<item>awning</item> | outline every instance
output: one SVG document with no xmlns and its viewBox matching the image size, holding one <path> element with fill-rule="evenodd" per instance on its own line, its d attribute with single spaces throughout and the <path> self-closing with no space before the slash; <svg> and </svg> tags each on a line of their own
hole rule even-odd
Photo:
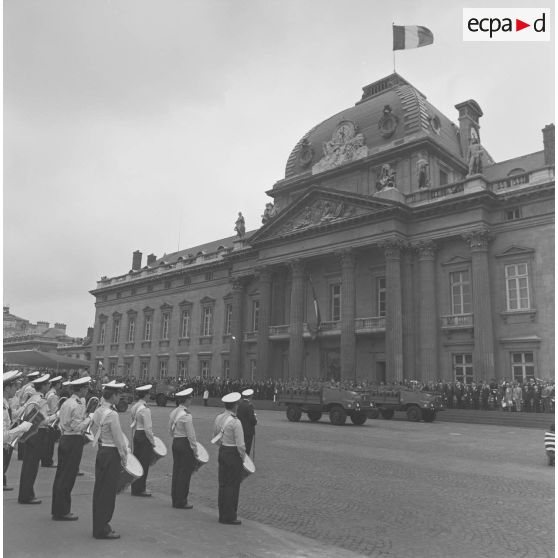
<svg viewBox="0 0 558 558">
<path fill-rule="evenodd" d="M 6 364 L 33 367 L 37 367 L 57 369 L 67 369 L 90 368 L 91 361 L 69 357 L 55 353 L 39 351 L 34 349 L 31 350 L 7 351 L 3 353 L 3 362 Z"/>
</svg>

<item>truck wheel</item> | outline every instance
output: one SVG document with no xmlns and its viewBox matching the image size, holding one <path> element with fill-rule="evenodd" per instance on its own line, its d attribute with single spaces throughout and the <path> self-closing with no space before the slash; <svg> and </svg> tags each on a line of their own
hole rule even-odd
<svg viewBox="0 0 558 558">
<path fill-rule="evenodd" d="M 389 420 L 393 418 L 394 414 L 394 410 L 392 409 L 381 409 L 380 413 L 381 413 L 382 418 Z"/>
<path fill-rule="evenodd" d="M 126 412 L 126 411 L 128 408 L 128 404 L 126 400 L 122 399 L 120 399 L 116 405 L 117 411 L 121 413 Z"/>
<path fill-rule="evenodd" d="M 312 422 L 316 422 L 320 420 L 322 416 L 322 413 L 317 411 L 311 411 L 307 413 L 308 417 L 308 419 Z"/>
<path fill-rule="evenodd" d="M 366 422 L 367 418 L 367 414 L 360 412 L 356 412 L 351 415 L 351 421 L 356 425 L 362 425 Z"/>
<path fill-rule="evenodd" d="M 421 420 L 422 416 L 421 409 L 418 407 L 413 405 L 407 409 L 407 418 L 409 421 L 418 422 Z"/>
<path fill-rule="evenodd" d="M 156 397 L 156 402 L 158 406 L 166 406 L 167 400 L 166 396 L 162 393 L 158 393 Z"/>
<path fill-rule="evenodd" d="M 425 422 L 433 422 L 436 418 L 436 411 L 434 410 L 423 410 L 422 413 L 422 417 Z"/>
<path fill-rule="evenodd" d="M 302 413 L 299 407 L 295 406 L 289 406 L 287 409 L 286 413 L 288 420 L 292 422 L 296 422 L 300 420 Z"/>
<path fill-rule="evenodd" d="M 347 415 L 345 411 L 342 407 L 333 407 L 330 411 L 329 415 L 331 423 L 335 425 L 344 425 L 346 421 Z"/>
<path fill-rule="evenodd" d="M 372 419 L 376 419 L 379 417 L 380 413 L 378 409 L 373 409 L 368 412 L 368 418 Z"/>
</svg>

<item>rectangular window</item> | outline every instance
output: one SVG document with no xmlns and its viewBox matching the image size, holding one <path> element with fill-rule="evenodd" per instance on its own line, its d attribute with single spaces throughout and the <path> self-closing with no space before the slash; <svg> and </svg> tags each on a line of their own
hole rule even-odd
<svg viewBox="0 0 558 558">
<path fill-rule="evenodd" d="M 212 322 L 213 310 L 211 306 L 207 306 L 203 308 L 202 332 L 202 336 L 208 336 L 212 335 Z"/>
<path fill-rule="evenodd" d="M 259 300 L 253 300 L 252 303 L 252 331 L 256 332 L 257 330 L 258 332 L 259 322 L 259 312 L 260 304 Z"/>
<path fill-rule="evenodd" d="M 116 343 L 115 344 L 119 342 L 120 324 L 120 318 L 114 318 L 113 323 L 113 334 L 112 343 Z"/>
<path fill-rule="evenodd" d="M 145 315 L 144 328 L 144 340 L 146 341 L 150 341 L 151 339 L 152 321 L 152 317 L 149 313 L 148 315 Z"/>
<path fill-rule="evenodd" d="M 190 322 L 190 311 L 188 310 L 184 310 L 182 311 L 181 320 L 180 337 L 183 338 L 188 338 L 189 336 Z"/>
<path fill-rule="evenodd" d="M 210 361 L 208 360 L 201 360 L 200 363 L 200 376 L 203 378 L 207 378 L 209 377 L 210 369 Z"/>
<path fill-rule="evenodd" d="M 168 361 L 165 359 L 159 361 L 159 379 L 163 379 L 167 377 L 168 371 Z"/>
<path fill-rule="evenodd" d="M 528 273 L 527 263 L 519 263 L 505 266 L 507 305 L 508 311 L 519 310 L 525 310 L 530 308 L 529 294 Z"/>
<path fill-rule="evenodd" d="M 439 182 L 440 186 L 443 186 L 448 184 L 448 173 L 443 170 L 440 170 L 439 173 Z"/>
<path fill-rule="evenodd" d="M 252 382 L 255 381 L 257 370 L 257 361 L 254 359 L 250 359 L 250 377 Z"/>
<path fill-rule="evenodd" d="M 170 339 L 169 338 L 169 331 L 170 315 L 168 312 L 164 312 L 162 316 L 161 331 L 161 339 L 166 340 Z"/>
<path fill-rule="evenodd" d="M 102 345 L 105 343 L 106 326 L 106 322 L 102 322 L 100 323 L 99 334 L 99 338 L 98 343 Z"/>
<path fill-rule="evenodd" d="M 468 353 L 464 354 L 453 354 L 453 360 L 454 376 L 455 380 L 467 384 L 471 384 L 473 381 L 473 373 L 472 354 Z"/>
<path fill-rule="evenodd" d="M 145 360 L 142 360 L 140 366 L 140 372 L 141 378 L 143 381 L 147 381 L 149 377 L 149 361 Z"/>
<path fill-rule="evenodd" d="M 222 374 L 224 379 L 228 379 L 230 374 L 230 362 L 228 359 L 224 359 L 223 362 L 223 370 Z"/>
<path fill-rule="evenodd" d="M 111 360 L 109 366 L 109 376 L 113 377 L 116 376 L 117 366 L 117 361 L 115 360 Z"/>
<path fill-rule="evenodd" d="M 330 285 L 330 321 L 340 321 L 341 317 L 341 286 L 340 282 L 335 284 Z"/>
<path fill-rule="evenodd" d="M 225 325 L 224 332 L 225 330 L 225 335 L 229 335 L 231 334 L 232 314 L 232 304 L 228 304 L 226 305 L 225 318 Z"/>
<path fill-rule="evenodd" d="M 459 271 L 450 273 L 450 283 L 451 301 L 452 315 L 470 314 L 472 310 L 471 291 L 470 275 L 469 271 Z"/>
<path fill-rule="evenodd" d="M 179 373 L 179 377 L 183 379 L 187 377 L 188 377 L 188 360 L 186 359 L 180 359 L 178 369 Z"/>
<path fill-rule="evenodd" d="M 508 220 L 513 220 L 520 219 L 521 217 L 521 212 L 519 207 L 515 208 L 512 208 L 505 211 L 505 219 Z"/>
<path fill-rule="evenodd" d="M 128 335 L 127 340 L 129 343 L 134 342 L 135 330 L 135 317 L 130 317 L 128 323 Z"/>
<path fill-rule="evenodd" d="M 511 356 L 512 376 L 514 381 L 524 383 L 531 379 L 535 379 L 535 375 L 534 352 L 512 352 Z"/>
<path fill-rule="evenodd" d="M 125 376 L 127 377 L 131 377 L 132 375 L 132 362 L 128 360 L 124 362 L 124 368 Z"/>
<path fill-rule="evenodd" d="M 386 277 L 378 277 L 376 281 L 377 303 L 377 312 L 379 317 L 386 317 Z"/>
<path fill-rule="evenodd" d="M 206 281 L 210 281 L 213 280 L 213 272 L 206 272 L 205 275 L 205 279 Z"/>
</svg>

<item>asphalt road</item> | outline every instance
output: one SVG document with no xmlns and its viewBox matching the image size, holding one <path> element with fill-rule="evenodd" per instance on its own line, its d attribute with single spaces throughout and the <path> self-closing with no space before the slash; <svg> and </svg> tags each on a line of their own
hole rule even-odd
<svg viewBox="0 0 558 558">
<path fill-rule="evenodd" d="M 363 426 L 334 427 L 325 419 L 316 424 L 303 419 L 298 423 L 287 422 L 284 413 L 259 410 L 255 452 L 256 472 L 242 483 L 238 517 L 264 529 L 275 529 L 268 543 L 295 536 L 301 557 L 313 545 L 323 545 L 319 554 L 324 557 L 345 555 L 345 551 L 363 556 L 398 558 L 495 558 L 526 557 L 541 558 L 554 556 L 554 469 L 546 465 L 542 431 L 517 427 L 436 422 L 430 424 L 379 420 L 369 421 Z M 217 450 L 209 442 L 216 408 L 195 406 L 193 410 L 198 438 L 210 452 L 210 462 L 193 476 L 190 502 L 209 517 L 217 514 Z M 148 484 L 164 509 L 169 506 L 172 459 L 170 455 L 151 468 Z M 172 408 L 151 407 L 155 433 L 170 447 L 167 429 L 168 416 Z M 151 501 L 122 495 L 126 502 L 133 501 L 130 514 L 144 513 Z M 95 451 L 87 447 L 82 462 L 82 470 L 92 479 Z M 125 431 L 129 433 L 129 413 L 119 415 Z M 156 534 L 158 522 L 156 511 L 149 519 Z M 272 556 L 268 553 L 234 554 L 230 556 Z M 53 476 L 53 470 L 41 469 L 38 477 Z M 112 525 L 118 530 L 119 504 Z"/>
</svg>

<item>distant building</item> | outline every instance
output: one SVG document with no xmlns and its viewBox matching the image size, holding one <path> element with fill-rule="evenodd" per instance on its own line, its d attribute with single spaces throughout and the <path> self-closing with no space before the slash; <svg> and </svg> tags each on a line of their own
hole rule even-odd
<svg viewBox="0 0 558 558">
<path fill-rule="evenodd" d="M 260 229 L 244 233 L 244 220 L 240 214 L 235 225 L 238 235 L 156 258 L 152 253 L 142 268 L 142 252 L 134 252 L 131 271 L 117 277 L 102 277 L 93 291 L 96 310 L 91 356 L 112 375 L 133 375 L 145 378 L 204 376 L 267 378 L 327 377 L 395 382 L 408 378 L 422 381 L 551 378 L 554 374 L 554 124 L 543 128 L 543 150 L 495 163 L 481 142 L 480 120 L 484 113 L 473 99 L 456 104 L 458 125 L 435 108 L 422 93 L 396 73 L 364 87 L 360 101 L 316 126 L 300 139 L 287 160 L 285 175 L 267 193 L 274 201 L 266 206 Z M 513 116 L 501 135 L 514 134 Z"/>
</svg>

